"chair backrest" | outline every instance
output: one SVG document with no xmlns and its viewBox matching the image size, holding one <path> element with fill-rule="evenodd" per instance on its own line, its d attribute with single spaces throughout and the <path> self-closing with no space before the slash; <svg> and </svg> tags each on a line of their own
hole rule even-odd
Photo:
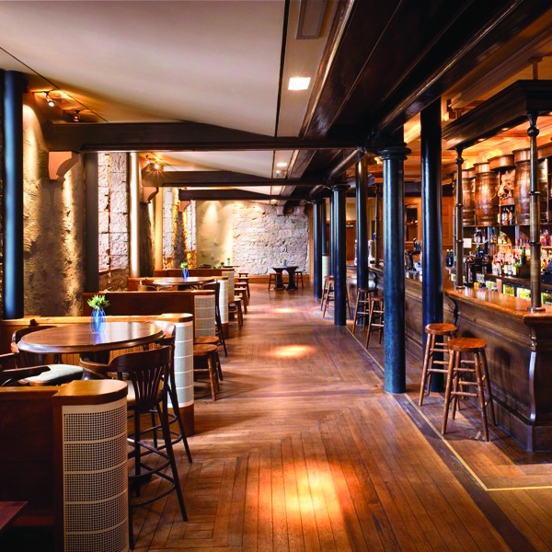
<svg viewBox="0 0 552 552">
<path fill-rule="evenodd" d="M 146 413 L 157 407 L 159 399 L 159 390 L 162 389 L 162 398 L 164 411 L 167 406 L 167 387 L 162 383 L 169 381 L 172 358 L 172 348 L 168 346 L 162 346 L 157 348 L 123 354 L 113 358 L 109 365 L 109 371 L 124 377 L 133 385 L 135 397 L 135 413 L 140 414 Z"/>
<path fill-rule="evenodd" d="M 60 363 L 61 356 L 57 354 L 36 353 L 32 353 L 24 351 L 20 351 L 17 345 L 23 336 L 44 329 L 55 327 L 51 325 L 41 325 L 35 324 L 27 327 L 16 330 L 12 336 L 11 351 L 18 354 L 17 363 L 18 367 L 29 367 L 44 364 L 49 364 Z"/>
</svg>

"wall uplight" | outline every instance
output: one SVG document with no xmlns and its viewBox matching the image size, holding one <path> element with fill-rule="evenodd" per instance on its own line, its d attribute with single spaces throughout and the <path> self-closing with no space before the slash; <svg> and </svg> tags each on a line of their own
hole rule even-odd
<svg viewBox="0 0 552 552">
<path fill-rule="evenodd" d="M 293 91 L 306 90 L 309 88 L 311 77 L 291 77 L 288 86 L 288 90 Z"/>
</svg>

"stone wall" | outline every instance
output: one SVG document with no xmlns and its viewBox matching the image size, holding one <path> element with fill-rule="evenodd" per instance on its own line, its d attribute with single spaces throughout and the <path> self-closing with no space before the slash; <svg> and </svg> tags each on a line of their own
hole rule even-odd
<svg viewBox="0 0 552 552">
<path fill-rule="evenodd" d="M 275 206 L 269 204 L 247 201 L 238 202 L 197 201 L 197 263 L 217 264 L 228 259 L 241 270 L 254 274 L 267 274 L 272 266 L 279 265 L 285 260 L 291 265 L 297 265 L 301 270 L 309 272 L 309 218 L 302 208 L 289 209 L 283 215 L 279 215 Z"/>
<path fill-rule="evenodd" d="M 129 204 L 128 181 L 128 161 L 126 153 L 99 153 L 98 158 L 98 168 L 99 236 L 98 263 L 100 276 L 99 289 L 125 289 L 129 272 Z"/>
<path fill-rule="evenodd" d="M 85 267 L 84 262 L 85 202 L 82 162 L 78 162 L 66 173 L 63 181 L 49 180 L 48 165 L 48 154 L 43 136 L 35 114 L 29 106 L 24 106 L 24 129 L 24 266 L 25 284 L 24 288 L 25 314 L 48 315 L 80 315 L 80 299 L 83 289 Z"/>
</svg>

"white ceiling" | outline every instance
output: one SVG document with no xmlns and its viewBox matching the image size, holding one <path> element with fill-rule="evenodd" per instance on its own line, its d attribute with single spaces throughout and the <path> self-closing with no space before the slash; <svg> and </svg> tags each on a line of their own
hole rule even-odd
<svg viewBox="0 0 552 552">
<path fill-rule="evenodd" d="M 304 118 L 310 91 L 290 93 L 286 88 L 288 78 L 293 75 L 311 76 L 314 80 L 322 54 L 336 1 L 329 2 L 321 39 L 296 40 L 295 35 L 299 11 L 299 0 L 291 1 L 283 73 L 283 88 L 279 90 L 285 9 L 285 0 L 129 1 L 0 1 L 0 69 L 19 71 L 26 74 L 31 92 L 51 90 L 59 105 L 69 112 L 78 109 L 84 121 L 90 116 L 101 122 L 138 122 L 189 121 L 206 123 L 273 136 L 298 136 Z M 155 152 L 173 168 L 206 168 L 237 171 L 265 177 L 273 175 L 274 151 L 221 153 Z"/>
</svg>

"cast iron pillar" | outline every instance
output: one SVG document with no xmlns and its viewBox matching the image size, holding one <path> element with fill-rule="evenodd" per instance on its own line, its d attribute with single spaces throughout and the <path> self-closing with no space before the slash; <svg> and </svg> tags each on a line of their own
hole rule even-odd
<svg viewBox="0 0 552 552">
<path fill-rule="evenodd" d="M 530 139 L 530 249 L 531 253 L 530 266 L 530 277 L 531 299 L 530 311 L 535 312 L 545 310 L 542 305 L 541 288 L 541 256 L 540 233 L 540 190 L 539 190 L 537 137 L 540 131 L 536 123 L 537 122 L 538 112 L 529 112 L 528 117 L 530 125 L 527 133 Z"/>
<path fill-rule="evenodd" d="M 97 292 L 99 289 L 99 247 L 98 243 L 99 227 L 98 215 L 99 211 L 98 192 L 98 153 L 86 153 L 83 156 L 86 203 L 86 239 L 85 244 L 86 258 L 85 281 L 85 291 L 90 292 Z"/>
<path fill-rule="evenodd" d="M 383 209 L 384 231 L 383 250 L 384 268 L 384 307 L 385 313 L 384 350 L 384 359 L 385 373 L 384 390 L 393 393 L 404 393 L 406 389 L 405 336 L 405 282 L 404 249 L 404 161 L 410 150 L 403 145 L 386 148 L 380 152 L 383 162 Z"/>
<path fill-rule="evenodd" d="M 323 218 L 326 210 L 322 208 L 325 204 L 325 199 L 315 199 L 313 203 L 313 248 L 314 252 L 313 267 L 314 272 L 313 277 L 313 292 L 316 299 L 321 299 L 322 293 L 322 265 L 323 243 L 325 240 L 325 222 Z"/>
<path fill-rule="evenodd" d="M 335 222 L 334 226 L 335 232 L 335 256 L 334 260 L 335 264 L 334 281 L 334 324 L 338 326 L 345 326 L 347 318 L 347 282 L 346 263 L 347 259 L 346 248 L 346 196 L 349 185 L 345 183 L 337 183 L 332 189 L 334 200 L 334 204 Z"/>
<path fill-rule="evenodd" d="M 335 250 L 336 246 L 335 223 L 336 214 L 335 216 L 335 203 L 336 203 L 333 193 L 330 197 L 329 206 L 330 215 L 329 217 L 330 221 L 329 244 L 330 261 L 329 268 L 329 275 L 335 276 Z"/>
<path fill-rule="evenodd" d="M 460 289 L 464 288 L 463 261 L 463 202 L 462 171 L 463 161 L 462 154 L 463 148 L 459 145 L 456 149 L 457 156 L 455 161 L 457 168 L 455 195 L 455 230 L 454 234 L 455 252 L 455 288 Z"/>
<path fill-rule="evenodd" d="M 23 220 L 23 99 L 24 82 L 22 73 L 11 71 L 6 71 L 2 73 L 3 95 L 3 158 L 2 162 L 3 172 L 2 176 L 4 191 L 3 213 L 4 229 L 3 256 L 3 318 L 8 319 L 24 317 L 24 311 Z"/>
<path fill-rule="evenodd" d="M 422 201 L 423 227 L 422 252 L 422 292 L 423 314 L 422 341 L 425 350 L 427 338 L 424 328 L 427 324 L 443 322 L 442 223 L 442 193 L 441 170 L 441 113 L 440 98 L 421 111 L 421 127 Z M 442 374 L 436 374 L 431 380 L 432 391 L 443 391 L 443 379 Z"/>
<path fill-rule="evenodd" d="M 368 232 L 367 209 L 367 160 L 365 154 L 359 154 L 359 159 L 356 166 L 356 239 L 357 279 L 357 289 L 368 287 Z"/>
</svg>

